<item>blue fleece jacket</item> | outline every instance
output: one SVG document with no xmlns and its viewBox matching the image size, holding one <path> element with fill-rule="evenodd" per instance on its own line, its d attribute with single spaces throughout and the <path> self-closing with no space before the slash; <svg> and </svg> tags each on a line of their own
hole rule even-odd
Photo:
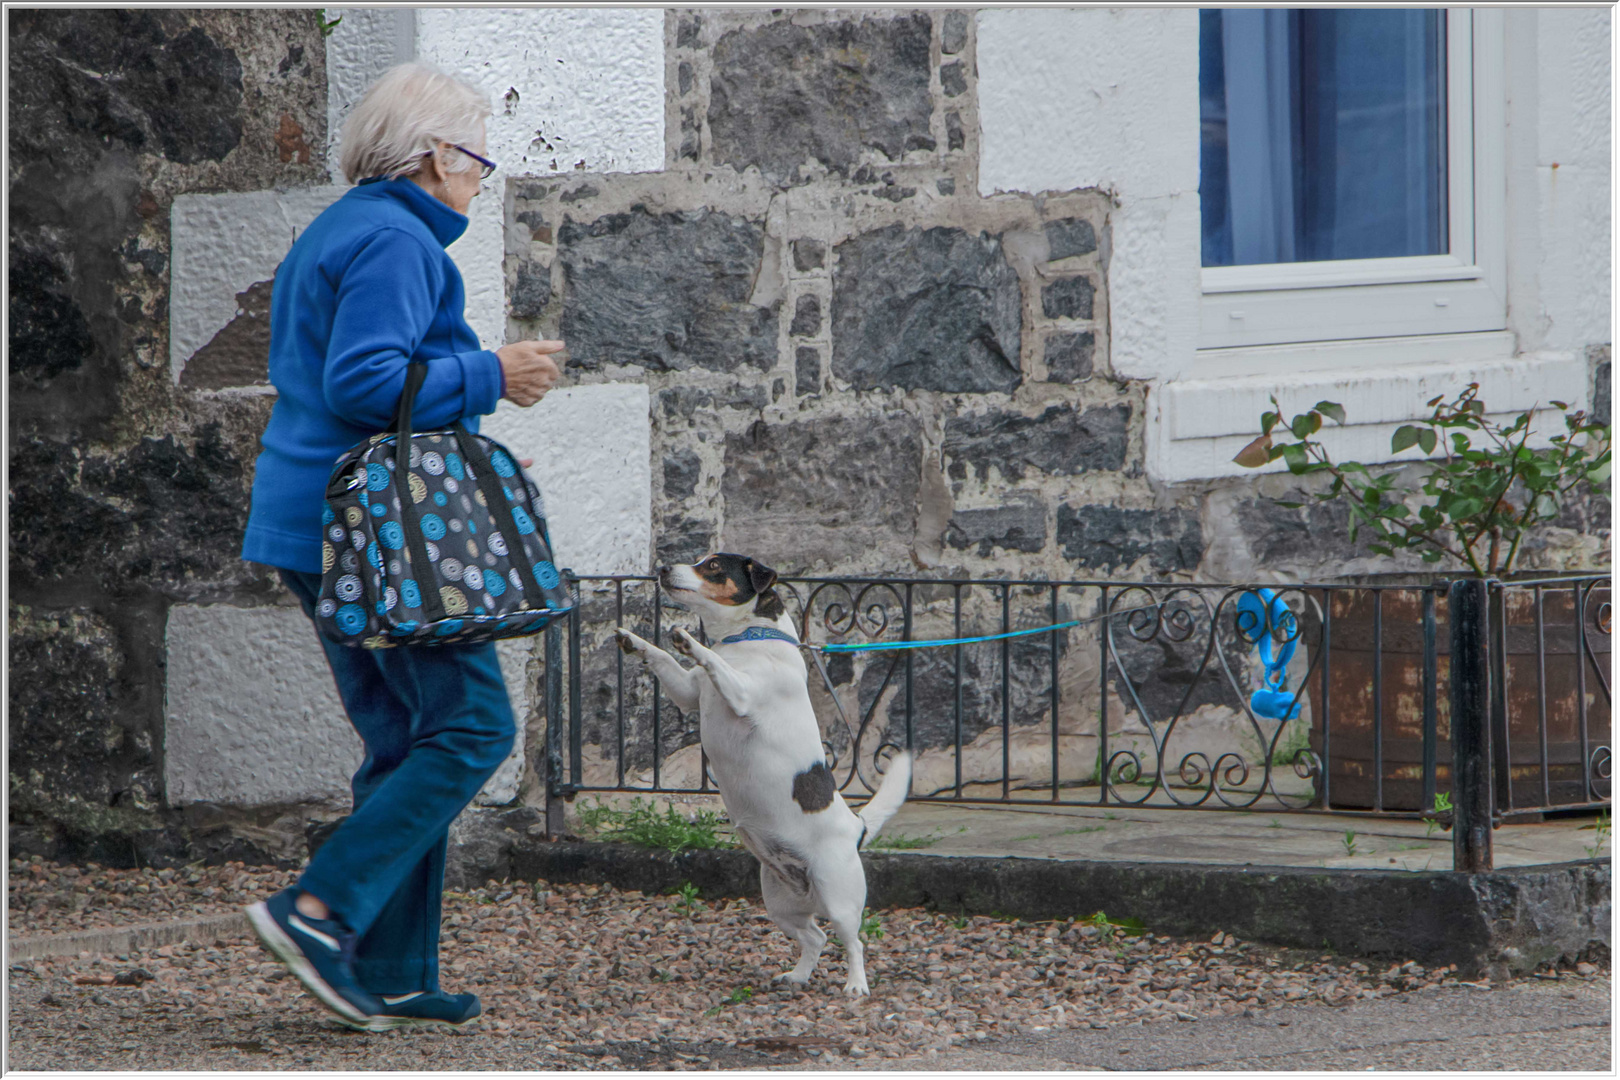
<svg viewBox="0 0 1620 1080">
<path fill-rule="evenodd" d="M 464 232 L 469 220 L 407 179 L 367 181 L 347 192 L 300 235 L 275 275 L 271 306 L 270 378 L 279 393 L 261 443 L 242 558 L 307 573 L 321 570 L 321 517 L 326 483 L 337 459 L 358 442 L 390 426 L 412 358 L 432 360 L 414 407 L 413 427 L 420 430 L 461 421 L 476 431 L 476 417 L 493 412 L 504 387 L 497 355 L 482 348 L 464 317 L 465 291 L 460 273 L 444 249 Z"/>
</svg>

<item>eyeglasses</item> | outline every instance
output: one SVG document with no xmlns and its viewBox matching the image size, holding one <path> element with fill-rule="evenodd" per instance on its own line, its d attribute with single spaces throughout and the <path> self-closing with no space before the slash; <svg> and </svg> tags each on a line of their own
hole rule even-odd
<svg viewBox="0 0 1620 1080">
<path fill-rule="evenodd" d="M 457 144 L 450 144 L 453 148 L 460 151 L 480 163 L 481 167 L 480 179 L 488 179 L 497 168 L 497 163 L 481 156 Z"/>
</svg>

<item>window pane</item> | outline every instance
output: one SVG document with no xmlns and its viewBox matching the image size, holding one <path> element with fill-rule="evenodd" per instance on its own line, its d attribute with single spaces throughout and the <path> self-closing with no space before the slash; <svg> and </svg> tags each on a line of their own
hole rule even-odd
<svg viewBox="0 0 1620 1080">
<path fill-rule="evenodd" d="M 1441 11 L 1380 9 L 1328 10 L 1227 9 L 1200 12 L 1201 186 L 1204 266 L 1215 266 L 1439 254 L 1448 251 L 1444 28 Z"/>
</svg>

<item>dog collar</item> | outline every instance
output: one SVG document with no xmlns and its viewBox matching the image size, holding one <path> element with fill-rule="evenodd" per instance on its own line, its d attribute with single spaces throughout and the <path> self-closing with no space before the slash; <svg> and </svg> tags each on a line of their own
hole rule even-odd
<svg viewBox="0 0 1620 1080">
<path fill-rule="evenodd" d="M 721 644 L 729 644 L 749 641 L 780 640 L 797 646 L 799 642 L 793 637 L 777 629 L 764 627 L 751 627 L 738 634 L 723 638 Z"/>
</svg>

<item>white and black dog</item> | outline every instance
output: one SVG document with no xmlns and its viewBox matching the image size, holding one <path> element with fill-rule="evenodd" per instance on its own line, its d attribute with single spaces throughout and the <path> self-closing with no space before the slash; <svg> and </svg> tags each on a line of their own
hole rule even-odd
<svg viewBox="0 0 1620 1080">
<path fill-rule="evenodd" d="M 753 559 L 720 552 L 695 564 L 659 568 L 660 583 L 674 602 L 698 615 L 713 646 L 705 647 L 683 628 L 672 631 L 672 646 L 698 665 L 689 670 L 664 651 L 624 629 L 617 631 L 621 648 L 646 662 L 678 709 L 699 709 L 701 740 L 738 839 L 760 861 L 763 897 L 770 917 L 802 950 L 795 968 L 777 978 L 807 985 L 828 936 L 815 923 L 816 915 L 827 919 L 847 949 L 849 968 L 844 990 L 851 998 L 869 993 L 860 938 L 867 888 L 858 851 L 900 807 L 910 790 L 911 760 L 904 752 L 892 760 L 876 793 L 857 814 L 847 807 L 825 762 L 822 739 L 807 687 L 807 670 L 792 623 L 775 589 L 776 572 Z"/>
</svg>

